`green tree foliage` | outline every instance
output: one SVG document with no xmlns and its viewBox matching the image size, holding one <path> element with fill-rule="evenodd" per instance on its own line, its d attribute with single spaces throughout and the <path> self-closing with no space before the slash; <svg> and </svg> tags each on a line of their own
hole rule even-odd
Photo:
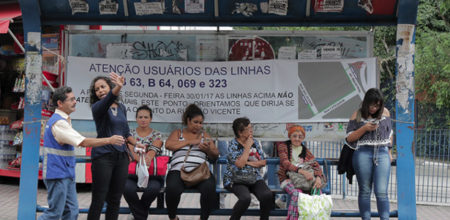
<svg viewBox="0 0 450 220">
<path fill-rule="evenodd" d="M 450 124 L 450 1 L 446 0 L 420 0 L 417 22 L 416 37 L 416 51 L 415 64 L 416 70 L 415 75 L 417 103 L 418 123 L 418 127 L 437 128 L 449 128 Z"/>
<path fill-rule="evenodd" d="M 443 128 L 448 129 L 450 125 L 450 0 L 420 0 L 418 11 L 416 31 L 415 70 L 415 90 L 417 99 L 416 106 L 416 122 L 418 127 L 435 128 Z M 385 97 L 386 107 L 391 111 L 391 115 L 395 117 L 395 79 L 396 57 L 396 26 L 378 26 L 372 27 L 237 27 L 238 30 L 268 30 L 301 31 L 315 30 L 326 31 L 361 30 L 366 31 L 371 29 L 374 33 L 374 56 L 378 57 L 380 73 L 380 87 Z"/>
</svg>

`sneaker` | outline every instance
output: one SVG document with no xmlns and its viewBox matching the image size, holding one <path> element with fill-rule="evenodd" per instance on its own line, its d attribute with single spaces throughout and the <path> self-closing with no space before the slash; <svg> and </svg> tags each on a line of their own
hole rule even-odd
<svg viewBox="0 0 450 220">
<path fill-rule="evenodd" d="M 127 220 L 135 220 L 134 216 L 131 214 L 129 214 L 127 218 Z"/>
<path fill-rule="evenodd" d="M 250 207 L 259 207 L 259 200 L 252 194 L 251 193 L 251 198 Z"/>
<path fill-rule="evenodd" d="M 280 185 L 280 188 L 284 190 L 284 189 L 289 182 L 290 184 L 291 180 L 289 179 L 284 180 Z"/>
<path fill-rule="evenodd" d="M 224 209 L 225 207 L 225 201 L 227 194 L 225 193 L 220 193 L 220 209 Z"/>
<path fill-rule="evenodd" d="M 278 197 L 275 201 L 276 206 L 280 209 L 286 209 L 286 207 L 287 205 L 285 201 L 284 202 L 282 197 Z"/>
</svg>

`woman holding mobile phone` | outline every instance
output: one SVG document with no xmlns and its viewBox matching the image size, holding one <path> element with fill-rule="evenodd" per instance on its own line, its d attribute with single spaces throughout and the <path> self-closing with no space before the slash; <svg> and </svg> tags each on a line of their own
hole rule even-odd
<svg viewBox="0 0 450 220">
<path fill-rule="evenodd" d="M 166 196 L 165 196 L 169 219 L 173 220 L 178 219 L 177 214 L 177 209 L 182 192 L 188 187 L 181 178 L 180 171 L 183 166 L 189 172 L 205 162 L 209 165 L 208 160 L 213 160 L 217 158 L 219 154 L 218 150 L 210 137 L 210 135 L 203 130 L 204 115 L 201 109 L 196 104 L 191 104 L 185 108 L 182 118 L 182 123 L 186 128 L 173 130 L 167 139 L 165 147 L 174 152 L 170 161 L 170 169 L 167 175 L 166 182 Z M 215 179 L 213 174 L 209 178 L 191 187 L 198 189 L 201 195 L 200 198 L 201 213 L 200 220 L 207 220 L 211 212 L 216 207 L 212 206 L 216 203 Z"/>
<path fill-rule="evenodd" d="M 380 219 L 389 219 L 389 209 L 388 186 L 392 158 L 391 151 L 393 133 L 389 111 L 384 106 L 383 95 L 379 89 L 373 88 L 367 91 L 364 97 L 361 107 L 353 113 L 348 124 L 346 142 L 351 146 L 357 148 L 353 154 L 352 161 L 359 187 L 358 202 L 360 213 L 363 220 L 370 220 L 371 216 L 370 197 L 373 185 L 377 202 L 377 206 Z"/>
</svg>

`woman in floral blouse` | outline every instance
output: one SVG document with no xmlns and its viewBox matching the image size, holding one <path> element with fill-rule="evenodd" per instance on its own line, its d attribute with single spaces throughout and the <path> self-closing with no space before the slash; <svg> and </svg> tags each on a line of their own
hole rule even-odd
<svg viewBox="0 0 450 220">
<path fill-rule="evenodd" d="M 233 123 L 233 130 L 235 134 L 235 138 L 230 143 L 228 149 L 229 154 L 228 157 L 227 169 L 224 175 L 224 179 L 223 184 L 226 189 L 234 193 L 238 199 L 233 208 L 232 214 L 230 220 L 239 219 L 248 208 L 251 201 L 251 197 L 250 193 L 254 194 L 260 202 L 260 219 L 268 219 L 270 211 L 273 205 L 273 196 L 271 191 L 268 187 L 260 173 L 260 168 L 266 165 L 266 161 L 263 153 L 257 141 L 253 137 L 253 129 L 248 118 L 236 118 Z M 239 170 L 247 174 L 248 172 L 256 173 L 256 182 L 252 184 L 233 183 L 232 179 L 233 175 L 232 171 L 237 171 Z"/>
<path fill-rule="evenodd" d="M 164 178 L 161 176 L 155 176 L 151 175 L 147 186 L 140 199 L 137 193 L 138 188 L 137 183 L 138 177 L 134 174 L 129 174 L 125 187 L 124 197 L 128 204 L 135 220 L 143 220 L 147 219 L 149 207 L 159 193 L 161 188 L 164 184 Z M 160 154 L 162 145 L 162 138 L 160 132 L 149 127 L 152 120 L 152 111 L 146 104 L 137 109 L 136 115 L 136 119 L 138 126 L 135 130 L 131 130 L 131 135 L 135 138 L 137 142 L 146 146 L 145 153 L 145 161 L 148 167 L 149 167 L 154 157 Z M 134 151 L 133 147 L 129 150 L 132 152 L 133 160 L 139 162 L 139 154 Z"/>
</svg>

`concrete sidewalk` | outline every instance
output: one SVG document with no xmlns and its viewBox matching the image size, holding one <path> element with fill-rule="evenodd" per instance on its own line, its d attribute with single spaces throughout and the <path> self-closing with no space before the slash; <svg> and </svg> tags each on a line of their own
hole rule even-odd
<svg viewBox="0 0 450 220">
<path fill-rule="evenodd" d="M 17 213 L 19 193 L 19 180 L 14 178 L 0 177 L 0 208 L 1 212 L 0 217 L 1 220 L 13 220 L 17 219 Z M 448 219 L 450 215 L 450 206 L 445 206 L 417 205 L 417 219 L 422 220 L 435 220 Z M 78 187 L 78 194 L 79 206 L 82 208 L 88 208 L 91 200 L 90 185 L 84 184 L 80 184 Z M 333 210 L 357 210 L 358 206 L 357 201 L 348 199 L 344 200 L 337 198 L 333 198 L 334 205 Z M 189 194 L 183 194 L 180 206 L 185 207 L 199 207 L 199 194 L 187 193 Z M 39 205 L 47 206 L 46 194 L 46 190 L 41 181 L 39 185 L 37 201 Z M 234 205 L 235 199 L 234 195 L 229 194 L 226 198 L 225 203 L 226 207 L 230 208 Z M 154 220 L 155 219 L 167 220 L 169 218 L 164 215 L 150 215 L 148 219 Z M 181 220 L 197 220 L 199 216 L 179 216 Z M 224 220 L 230 218 L 225 216 L 211 216 L 210 219 L 215 220 Z M 397 203 L 391 203 L 391 210 L 397 210 Z M 260 219 L 257 217 L 243 217 L 242 219 L 252 220 Z M 119 220 L 127 220 L 128 215 L 120 215 Z M 376 212 L 376 203 L 372 201 L 372 210 Z M 80 214 L 79 219 L 86 219 L 87 215 L 85 214 Z M 122 197 L 121 206 L 128 206 Z M 285 217 L 271 217 L 271 219 L 285 219 Z M 344 218 L 333 218 L 331 219 L 343 220 Z M 356 220 L 361 218 L 346 218 L 344 219 L 352 219 Z M 152 206 L 156 206 L 155 202 Z M 37 213 L 38 217 L 41 213 Z"/>
</svg>

